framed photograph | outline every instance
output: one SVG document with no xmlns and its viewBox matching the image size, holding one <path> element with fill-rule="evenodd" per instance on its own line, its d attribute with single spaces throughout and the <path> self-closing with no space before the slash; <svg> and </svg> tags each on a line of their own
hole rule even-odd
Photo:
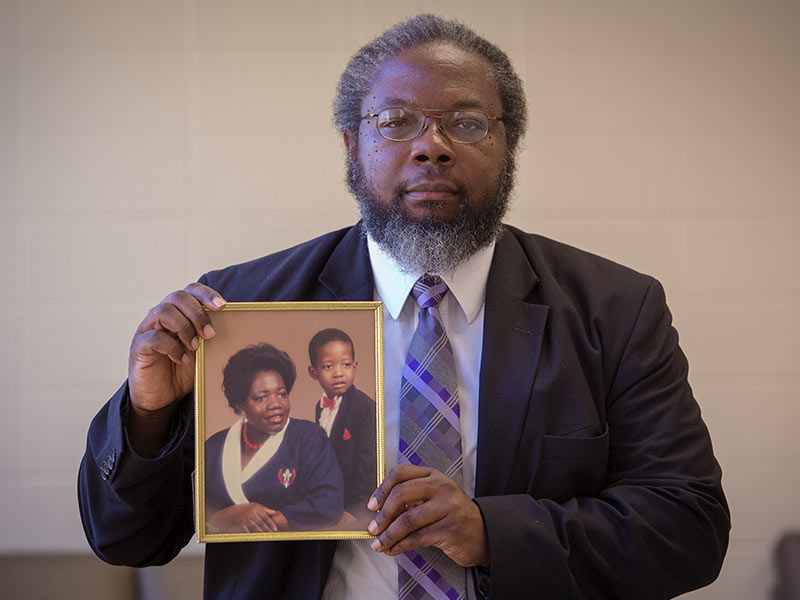
<svg viewBox="0 0 800 600">
<path fill-rule="evenodd" d="M 207 312 L 217 335 L 201 344 L 197 352 L 195 394 L 196 456 L 195 491 L 196 529 L 199 542 L 372 538 L 366 529 L 372 514 L 365 508 L 370 496 L 385 475 L 384 435 L 382 306 L 380 302 L 229 303 L 220 312 Z"/>
</svg>

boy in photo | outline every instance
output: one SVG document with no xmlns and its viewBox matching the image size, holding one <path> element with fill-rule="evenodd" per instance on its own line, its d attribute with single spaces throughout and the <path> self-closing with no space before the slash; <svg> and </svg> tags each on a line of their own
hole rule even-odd
<svg viewBox="0 0 800 600">
<path fill-rule="evenodd" d="M 377 486 L 376 463 L 376 407 L 373 399 L 356 388 L 353 384 L 358 365 L 353 342 L 348 334 L 338 329 L 329 328 L 317 332 L 309 342 L 309 375 L 320 384 L 323 394 L 315 409 L 316 421 L 328 435 L 342 472 L 344 481 L 344 514 L 336 528 L 343 529 L 365 528 L 372 516 L 365 506 Z"/>
</svg>

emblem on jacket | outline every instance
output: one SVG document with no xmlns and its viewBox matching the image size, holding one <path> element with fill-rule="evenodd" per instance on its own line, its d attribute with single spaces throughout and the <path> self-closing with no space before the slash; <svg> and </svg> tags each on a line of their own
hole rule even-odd
<svg viewBox="0 0 800 600">
<path fill-rule="evenodd" d="M 294 481 L 296 477 L 296 470 L 288 468 L 279 468 L 278 473 L 278 478 L 280 483 L 287 489 Z"/>
</svg>

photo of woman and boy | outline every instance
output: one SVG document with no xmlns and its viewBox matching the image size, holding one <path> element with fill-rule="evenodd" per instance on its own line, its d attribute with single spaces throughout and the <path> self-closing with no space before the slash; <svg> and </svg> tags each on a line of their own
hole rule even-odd
<svg viewBox="0 0 800 600">
<path fill-rule="evenodd" d="M 354 340 L 344 329 L 327 327 L 317 330 L 307 341 L 308 366 L 298 373 L 297 363 L 285 349 L 266 341 L 248 344 L 229 355 L 221 369 L 221 389 L 224 400 L 215 398 L 214 404 L 225 404 L 231 426 L 214 431 L 218 426 L 209 426 L 210 416 L 205 414 L 206 434 L 203 457 L 205 534 L 268 534 L 315 531 L 365 531 L 370 518 L 366 505 L 378 484 L 377 407 L 372 376 L 366 384 L 366 393 L 354 385 L 359 368 Z M 206 408 L 212 406 L 210 386 L 204 392 Z M 205 364 L 209 375 L 218 369 Z M 297 334 L 290 345 L 298 346 Z"/>
</svg>

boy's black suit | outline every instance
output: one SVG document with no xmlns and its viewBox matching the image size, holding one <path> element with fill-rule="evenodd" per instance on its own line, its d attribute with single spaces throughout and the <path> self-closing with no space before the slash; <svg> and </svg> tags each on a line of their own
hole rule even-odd
<svg viewBox="0 0 800 600">
<path fill-rule="evenodd" d="M 375 401 L 352 385 L 343 395 L 335 418 L 331 428 L 330 441 L 339 463 L 344 481 L 344 502 L 345 510 L 356 516 L 363 516 L 367 513 L 366 504 L 377 486 L 376 443 L 376 406 Z M 315 409 L 315 418 L 318 423 L 322 409 L 318 402 Z"/>
<path fill-rule="evenodd" d="M 476 498 L 487 527 L 491 562 L 491 598 L 530 596 L 546 599 L 603 598 L 667 598 L 712 581 L 718 573 L 727 543 L 730 521 L 710 440 L 687 382 L 687 363 L 679 347 L 661 286 L 651 278 L 573 248 L 508 227 L 497 245 L 488 281 L 480 384 Z M 136 457 L 124 442 L 123 423 L 128 390 L 124 385 L 93 421 L 79 480 L 81 513 L 88 538 L 96 552 L 110 562 L 138 565 L 163 563 L 174 556 L 193 533 L 191 475 L 194 465 L 190 402 L 176 426 L 174 440 L 160 458 L 145 460 Z M 208 274 L 203 280 L 230 301 L 289 300 L 372 300 L 374 287 L 366 244 L 358 226 L 335 232 L 291 249 L 252 262 Z M 205 570 L 207 598 L 317 598 L 325 583 L 336 542 L 208 544 Z"/>
</svg>

